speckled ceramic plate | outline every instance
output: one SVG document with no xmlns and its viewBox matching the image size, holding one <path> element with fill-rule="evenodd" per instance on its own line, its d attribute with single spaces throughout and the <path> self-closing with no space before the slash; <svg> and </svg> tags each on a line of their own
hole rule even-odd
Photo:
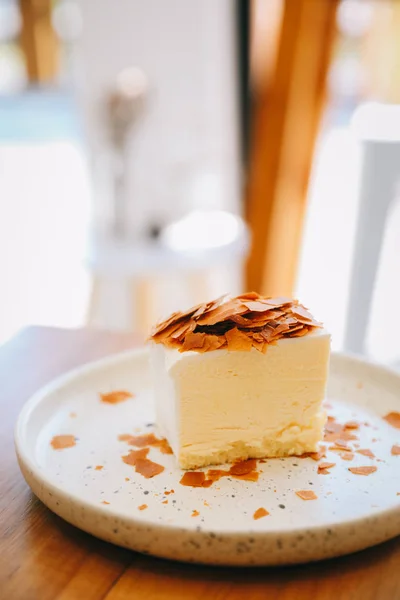
<svg viewBox="0 0 400 600">
<path fill-rule="evenodd" d="M 151 448 L 149 458 L 165 467 L 164 472 L 148 480 L 120 459 L 129 449 L 125 442 L 118 441 L 119 433 L 152 432 L 154 419 L 146 351 L 133 351 L 87 365 L 64 376 L 37 393 L 26 404 L 18 420 L 16 431 L 16 447 L 21 469 L 32 490 L 52 511 L 79 528 L 107 541 L 142 552 L 177 560 L 204 563 L 234 565 L 270 565 L 311 561 L 349 553 L 381 542 L 400 534 L 400 456 L 392 455 L 392 446 L 400 442 L 400 431 L 387 423 L 382 417 L 392 411 L 400 410 L 400 377 L 396 373 L 354 358 L 338 355 L 332 356 L 327 411 L 342 423 L 355 420 L 362 425 L 355 432 L 360 439 L 352 441 L 354 453 L 351 461 L 343 459 L 339 452 L 329 451 L 324 461 L 336 463 L 327 474 L 318 474 L 318 463 L 310 458 L 271 459 L 258 466 L 260 476 L 257 483 L 237 480 L 225 477 L 208 488 L 183 487 L 179 482 L 183 473 L 175 465 L 174 456 L 162 454 L 157 448 Z M 133 392 L 135 397 L 114 405 L 103 403 L 98 394 L 122 389 Z M 73 447 L 55 451 L 50 444 L 53 437 L 62 434 L 74 436 L 77 441 Z M 353 474 L 349 469 L 357 466 L 376 466 L 377 471 L 367 476 Z M 295 492 L 300 490 L 312 490 L 318 499 L 303 501 Z M 270 514 L 256 521 L 252 516 L 258 508 L 265 508 Z M 370 449 L 376 458 L 357 453 L 356 443 L 361 450 Z"/>
</svg>

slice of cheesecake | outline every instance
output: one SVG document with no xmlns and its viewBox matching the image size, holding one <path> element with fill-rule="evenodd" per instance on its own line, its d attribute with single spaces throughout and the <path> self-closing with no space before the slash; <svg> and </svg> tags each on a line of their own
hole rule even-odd
<svg viewBox="0 0 400 600">
<path fill-rule="evenodd" d="M 325 395 L 330 349 L 330 336 L 302 305 L 288 298 L 264 298 L 254 292 L 230 299 L 224 298 L 198 306 L 184 313 L 175 313 L 153 330 L 151 351 L 158 429 L 167 439 L 182 468 L 189 469 L 243 459 L 295 455 L 316 451 L 323 434 L 325 415 L 322 404 Z"/>
</svg>

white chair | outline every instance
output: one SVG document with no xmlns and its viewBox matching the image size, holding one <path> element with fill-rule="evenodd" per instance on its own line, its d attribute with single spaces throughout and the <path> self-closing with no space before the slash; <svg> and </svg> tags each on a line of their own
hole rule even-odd
<svg viewBox="0 0 400 600">
<path fill-rule="evenodd" d="M 386 223 L 390 207 L 396 196 L 396 188 L 400 178 L 400 106 L 370 103 L 360 107 L 354 116 L 353 125 L 362 145 L 362 165 L 360 191 L 359 213 L 353 267 L 352 271 L 345 343 L 345 349 L 357 353 L 364 353 L 366 334 L 372 303 L 374 287 Z M 340 243 L 340 232 L 338 232 L 338 243 Z"/>
<path fill-rule="evenodd" d="M 92 289 L 87 318 L 87 325 L 109 328 L 133 329 L 142 333 L 147 333 L 153 320 L 163 315 L 155 309 L 159 279 L 178 275 L 183 285 L 188 288 L 188 296 L 193 303 L 209 299 L 208 278 L 210 270 L 215 268 L 228 269 L 233 273 L 240 271 L 249 251 L 249 232 L 243 220 L 238 216 L 222 211 L 194 211 L 179 221 L 165 228 L 158 239 L 139 242 L 117 237 L 111 233 L 96 231 L 90 236 L 86 261 L 93 278 Z M 113 289 L 118 288 L 118 294 L 113 293 Z M 241 290 L 224 290 L 236 292 Z"/>
</svg>

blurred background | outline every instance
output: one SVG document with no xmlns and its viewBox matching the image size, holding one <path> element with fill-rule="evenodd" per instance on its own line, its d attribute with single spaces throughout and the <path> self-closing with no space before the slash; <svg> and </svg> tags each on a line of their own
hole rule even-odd
<svg viewBox="0 0 400 600">
<path fill-rule="evenodd" d="M 333 348 L 364 353 L 384 362 L 400 363 L 400 324 L 389 311 L 400 302 L 400 208 L 397 198 L 400 163 L 400 4 L 397 0 L 154 0 L 0 0 L 0 344 L 26 324 L 132 330 L 145 334 L 151 323 L 172 311 L 225 293 L 254 289 L 265 294 L 294 294 L 322 320 L 333 335 Z"/>
</svg>

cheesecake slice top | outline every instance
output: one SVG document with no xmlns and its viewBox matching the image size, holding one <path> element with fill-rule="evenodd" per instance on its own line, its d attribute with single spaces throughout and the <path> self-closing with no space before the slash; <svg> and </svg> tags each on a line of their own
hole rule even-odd
<svg viewBox="0 0 400 600">
<path fill-rule="evenodd" d="M 253 347 L 259 351 L 265 353 L 269 345 L 276 343 L 279 339 L 299 337 L 307 335 L 322 325 L 296 300 L 285 297 L 264 297 L 255 292 L 250 292 L 235 297 L 223 296 L 215 300 L 198 305 L 184 312 L 175 312 L 167 319 L 155 326 L 150 339 L 169 348 L 184 351 L 206 352 L 223 349 L 230 351 L 250 351 Z"/>
</svg>

